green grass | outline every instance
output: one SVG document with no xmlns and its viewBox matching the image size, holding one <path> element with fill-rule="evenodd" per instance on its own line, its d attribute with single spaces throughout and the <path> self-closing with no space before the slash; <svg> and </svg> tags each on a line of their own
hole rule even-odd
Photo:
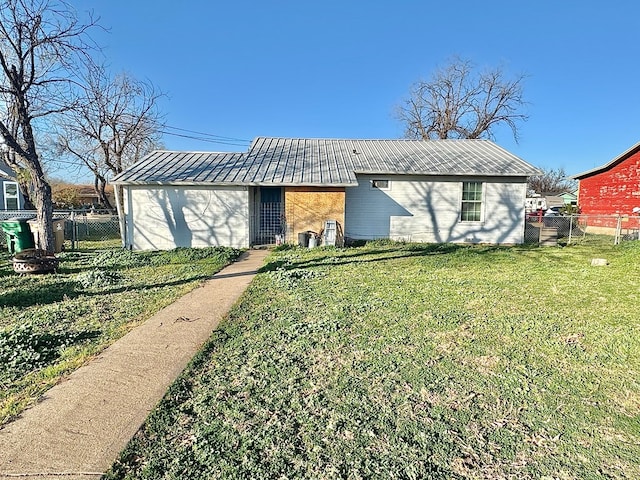
<svg viewBox="0 0 640 480">
<path fill-rule="evenodd" d="M 0 255 L 0 425 L 9 421 L 34 402 L 65 375 L 79 367 L 134 327 L 202 282 L 237 257 L 239 251 L 225 248 L 179 249 L 167 252 L 153 252 L 135 253 L 117 248 L 118 240 L 110 242 L 84 242 L 82 250 L 59 253 L 60 265 L 57 273 L 45 275 L 18 275 L 13 272 L 8 251 Z"/>
<path fill-rule="evenodd" d="M 397 478 L 560 479 L 640 478 L 640 325 L 639 314 L 640 244 L 633 242 L 618 247 L 510 248 L 387 244 L 380 242 L 354 249 L 284 249 L 274 254 L 225 322 L 173 386 L 108 474 L 108 478 L 298 478 L 321 479 Z M 589 266 L 593 257 L 609 259 L 606 268 Z"/>
</svg>

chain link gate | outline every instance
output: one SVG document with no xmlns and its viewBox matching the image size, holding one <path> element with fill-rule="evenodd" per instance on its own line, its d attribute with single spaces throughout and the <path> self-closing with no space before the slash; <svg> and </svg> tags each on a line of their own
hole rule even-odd
<svg viewBox="0 0 640 480">
<path fill-rule="evenodd" d="M 81 242 L 90 241 L 102 241 L 120 239 L 120 223 L 117 215 L 109 214 L 97 214 L 90 211 L 78 210 L 55 210 L 53 216 L 54 220 L 64 220 L 64 230 L 65 248 L 75 249 L 80 248 Z M 0 211 L 0 221 L 15 219 L 32 219 L 36 217 L 36 212 L 28 210 L 17 210 L 13 211 Z M 6 239 L 4 234 L 0 236 L 0 242 L 6 249 Z"/>
</svg>

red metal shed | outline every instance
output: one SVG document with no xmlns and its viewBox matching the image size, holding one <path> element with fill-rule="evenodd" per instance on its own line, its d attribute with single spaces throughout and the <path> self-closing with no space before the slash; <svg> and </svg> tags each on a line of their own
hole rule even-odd
<svg viewBox="0 0 640 480">
<path fill-rule="evenodd" d="M 640 207 L 640 143 L 638 143 L 603 166 L 573 176 L 579 183 L 578 204 L 581 214 L 588 215 L 635 215 L 633 211 L 634 207 Z M 603 226 L 614 227 L 616 224 Z"/>
</svg>

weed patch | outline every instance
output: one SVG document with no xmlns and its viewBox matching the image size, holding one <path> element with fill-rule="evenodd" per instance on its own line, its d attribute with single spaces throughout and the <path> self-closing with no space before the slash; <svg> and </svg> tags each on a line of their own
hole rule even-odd
<svg viewBox="0 0 640 480">
<path fill-rule="evenodd" d="M 3 383 L 16 380 L 26 373 L 51 363 L 60 356 L 62 350 L 81 341 L 97 337 L 100 332 L 92 330 L 71 331 L 59 330 L 42 331 L 35 323 L 27 322 L 12 328 L 0 329 L 0 381 Z"/>
<path fill-rule="evenodd" d="M 111 249 L 100 252 L 95 255 L 90 264 L 95 267 L 106 268 L 129 268 L 142 267 L 148 263 L 148 256 L 141 253 L 135 253 L 129 250 L 120 248 L 121 249 Z"/>
<path fill-rule="evenodd" d="M 284 288 L 289 289 L 293 288 L 302 282 L 305 282 L 311 279 L 316 278 L 321 275 L 318 272 L 310 270 L 300 269 L 293 269 L 289 270 L 284 268 L 279 268 L 276 270 L 270 271 L 269 274 L 274 283 Z"/>
<path fill-rule="evenodd" d="M 119 273 L 112 271 L 108 271 L 97 269 L 84 271 L 75 276 L 76 281 L 85 289 L 96 289 L 114 286 L 119 284 L 123 281 L 123 277 Z"/>
</svg>

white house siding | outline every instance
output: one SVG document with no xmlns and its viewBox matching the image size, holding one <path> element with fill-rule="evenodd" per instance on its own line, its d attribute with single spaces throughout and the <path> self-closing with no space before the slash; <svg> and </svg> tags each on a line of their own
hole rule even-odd
<svg viewBox="0 0 640 480">
<path fill-rule="evenodd" d="M 352 239 L 367 239 L 384 238 L 420 242 L 435 242 L 514 244 L 524 243 L 524 209 L 526 193 L 526 178 L 472 177 L 442 177 L 371 175 L 358 175 L 359 186 L 346 188 L 345 236 Z M 460 222 L 462 181 L 483 181 L 482 222 Z M 372 180 L 389 180 L 389 190 L 372 188 Z"/>
<path fill-rule="evenodd" d="M 127 219 L 127 245 L 136 250 L 167 249 L 183 247 L 229 246 L 239 248 L 249 247 L 249 203 L 247 187 L 152 186 L 125 186 L 125 208 Z"/>
</svg>

